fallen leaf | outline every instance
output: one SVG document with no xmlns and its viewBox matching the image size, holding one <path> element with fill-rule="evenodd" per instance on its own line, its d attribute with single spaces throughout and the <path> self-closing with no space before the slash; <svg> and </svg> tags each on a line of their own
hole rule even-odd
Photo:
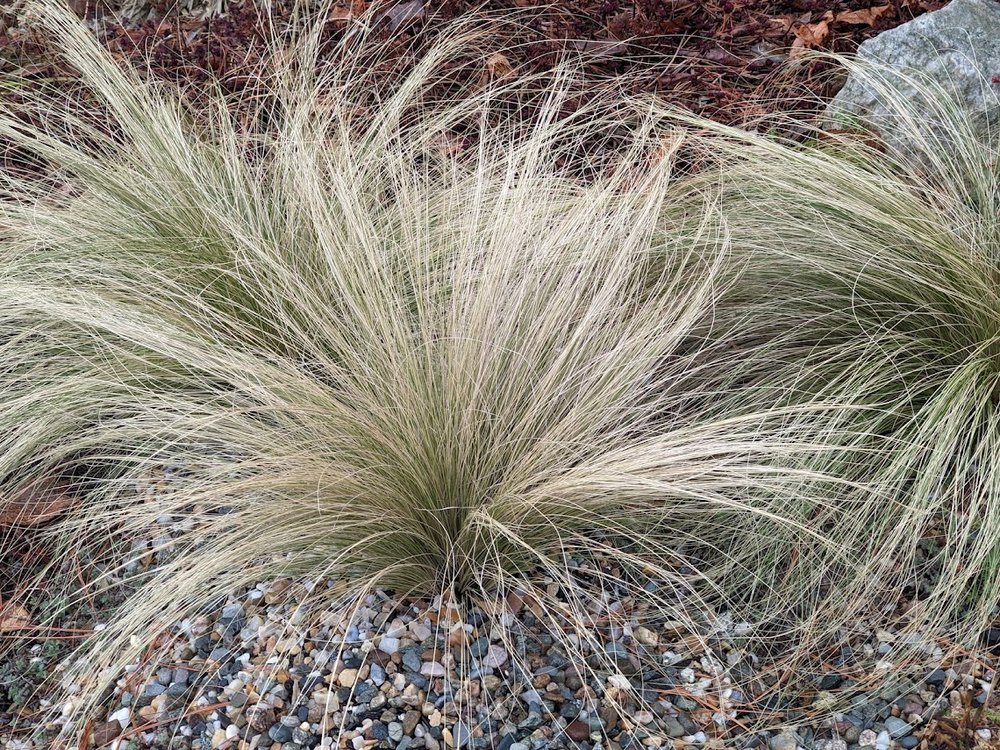
<svg viewBox="0 0 1000 750">
<path fill-rule="evenodd" d="M 0 526 L 36 526 L 59 515 L 75 503 L 75 498 L 67 493 L 65 487 L 55 479 L 43 477 L 26 483 L 9 495 L 0 494 Z"/>
<path fill-rule="evenodd" d="M 678 128 L 672 130 L 660 138 L 660 142 L 653 153 L 653 162 L 659 163 L 673 158 L 685 141 L 685 130 Z"/>
<path fill-rule="evenodd" d="M 714 46 L 704 53 L 704 57 L 712 62 L 724 65 L 735 65 L 741 63 L 741 59 L 737 56 L 719 46 Z"/>
<path fill-rule="evenodd" d="M 791 60 L 799 59 L 807 50 L 807 46 L 801 37 L 796 36 L 790 48 L 788 56 Z"/>
<path fill-rule="evenodd" d="M 790 30 L 796 21 L 793 17 L 785 15 L 786 16 L 773 17 L 768 19 L 770 25 L 776 29 L 779 29 L 786 32 Z"/>
<path fill-rule="evenodd" d="M 514 67 L 506 56 L 500 53 L 495 53 L 487 59 L 486 64 L 491 79 L 496 80 L 506 80 L 516 76 L 516 72 Z"/>
<path fill-rule="evenodd" d="M 29 612 L 23 607 L 14 603 L 8 603 L 0 608 L 0 632 L 21 630 L 34 627 Z"/>
<path fill-rule="evenodd" d="M 892 10 L 893 6 L 890 4 L 886 4 L 863 9 L 843 11 L 836 14 L 834 20 L 841 23 L 852 24 L 871 25 L 879 18 Z"/>
<path fill-rule="evenodd" d="M 116 720 L 112 720 L 98 724 L 94 727 L 93 734 L 94 741 L 98 748 L 102 747 L 109 744 L 119 736 L 123 730 L 121 724 Z"/>
<path fill-rule="evenodd" d="M 829 24 L 832 19 L 827 17 L 833 14 L 828 13 L 819 22 L 802 24 L 793 29 L 797 39 L 801 39 L 802 43 L 807 46 L 819 46 L 824 42 L 829 33 Z"/>
</svg>

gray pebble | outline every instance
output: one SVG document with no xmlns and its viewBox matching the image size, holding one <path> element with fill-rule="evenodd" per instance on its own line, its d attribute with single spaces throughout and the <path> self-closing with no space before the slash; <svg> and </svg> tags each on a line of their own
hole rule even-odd
<svg viewBox="0 0 1000 750">
<path fill-rule="evenodd" d="M 179 683 L 172 683 L 167 687 L 166 694 L 172 697 L 180 697 L 186 694 L 188 690 L 186 685 Z"/>
<path fill-rule="evenodd" d="M 419 673 L 423 663 L 419 652 L 413 649 L 405 649 L 402 653 L 402 663 L 409 671 Z"/>
<path fill-rule="evenodd" d="M 677 719 L 671 716 L 663 717 L 663 726 L 667 734 L 672 738 L 679 738 L 687 734 L 687 732 Z"/>
<path fill-rule="evenodd" d="M 472 657 L 478 659 L 485 655 L 489 647 L 490 643 L 489 639 L 485 637 L 481 637 L 472 643 L 469 649 L 469 652 Z"/>
<path fill-rule="evenodd" d="M 236 603 L 223 606 L 221 614 L 221 619 L 230 621 L 241 617 L 243 613 L 242 605 Z"/>
<path fill-rule="evenodd" d="M 384 637 L 380 641 L 378 647 L 380 651 L 389 655 L 394 654 L 399 651 L 400 643 L 400 638 Z"/>
<path fill-rule="evenodd" d="M 292 741 L 300 745 L 305 745 L 312 740 L 312 733 L 300 727 L 297 727 L 292 730 Z"/>
<path fill-rule="evenodd" d="M 798 736 L 789 732 L 782 732 L 771 738 L 769 744 L 771 750 L 795 750 L 798 746 Z"/>
<path fill-rule="evenodd" d="M 460 748 L 464 747 L 471 743 L 472 737 L 472 729 L 464 722 L 457 722 L 452 729 L 452 733 L 455 747 Z"/>
<path fill-rule="evenodd" d="M 380 694 L 376 686 L 370 683 L 366 682 L 358 685 L 355 690 L 355 701 L 366 704 L 370 703 L 374 698 Z"/>
<path fill-rule="evenodd" d="M 292 729 L 280 723 L 278 723 L 271 726 L 268 732 L 268 735 L 273 742 L 283 743 L 291 740 L 292 734 Z"/>
<path fill-rule="evenodd" d="M 910 724 L 900 718 L 891 716 L 885 719 L 885 727 L 892 738 L 899 738 L 909 734 L 912 730 Z"/>
<path fill-rule="evenodd" d="M 387 725 L 388 733 L 388 739 L 394 742 L 400 741 L 404 736 L 402 724 L 398 722 L 391 722 Z"/>
</svg>

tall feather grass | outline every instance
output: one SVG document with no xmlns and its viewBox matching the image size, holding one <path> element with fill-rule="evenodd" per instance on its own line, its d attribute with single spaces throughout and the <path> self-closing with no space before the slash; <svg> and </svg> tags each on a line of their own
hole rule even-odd
<svg viewBox="0 0 1000 750">
<path fill-rule="evenodd" d="M 842 407 L 828 413 L 822 441 L 845 449 L 831 452 L 810 468 L 864 484 L 850 514 L 840 516 L 834 536 L 866 560 L 855 587 L 870 616 L 946 643 L 976 646 L 985 627 L 995 620 L 1000 599 L 998 507 L 998 398 L 1000 322 L 997 289 L 1000 236 L 1000 140 L 994 116 L 973 117 L 945 86 L 912 73 L 842 60 L 848 69 L 876 91 L 886 112 L 877 122 L 857 119 L 858 132 L 833 134 L 817 131 L 808 146 L 785 143 L 757 134 L 688 121 L 706 133 L 707 147 L 726 168 L 712 178 L 730 238 L 731 257 L 746 264 L 739 286 L 719 302 L 710 338 L 726 330 L 742 338 L 724 345 L 747 353 L 719 374 L 719 392 L 739 395 L 738 401 L 783 408 L 810 403 L 838 403 Z M 869 584 L 884 587 L 885 608 L 877 606 Z M 903 608 L 890 592 L 907 591 Z"/>
<path fill-rule="evenodd" d="M 444 595 L 497 614 L 509 592 L 519 589 L 543 604 L 544 618 L 568 649 L 604 651 L 595 610 L 615 620 L 608 589 L 703 635 L 722 614 L 774 627 L 794 652 L 834 632 L 855 592 L 840 585 L 859 562 L 826 537 L 845 513 L 843 482 L 811 468 L 826 453 L 824 405 L 740 405 L 740 392 L 719 391 L 716 370 L 730 359 L 696 342 L 739 277 L 729 257 L 730 233 L 712 190 L 679 182 L 661 139 L 670 114 L 640 103 L 605 98 L 566 117 L 573 66 L 557 73 L 528 127 L 510 116 L 510 101 L 533 86 L 529 77 L 479 86 L 480 75 L 448 98 L 428 98 L 447 63 L 485 64 L 471 54 L 481 37 L 459 26 L 392 91 L 370 91 L 367 78 L 347 65 L 313 78 L 309 38 L 277 71 L 271 96 L 238 127 L 223 102 L 195 114 L 175 95 L 114 62 L 70 15 L 52 2 L 34 8 L 108 121 L 95 124 L 47 93 L 0 111 L 0 135 L 52 167 L 60 190 L 19 174 L 0 175 L 0 332 L 0 489 L 11 494 L 33 476 L 59 475 L 74 485 L 80 504 L 50 528 L 56 560 L 103 541 L 139 538 L 163 516 L 193 518 L 196 530 L 175 542 L 179 554 L 150 572 L 111 571 L 142 588 L 86 647 L 72 677 L 81 687 L 74 716 L 91 716 L 105 687 L 172 623 L 242 587 L 283 574 L 338 581 L 316 589 L 314 606 L 348 607 L 377 586 L 403 595 Z M 582 182 L 564 163 L 581 145 L 625 133 L 615 165 Z M 134 484 L 163 464 L 179 467 L 171 492 L 138 504 Z M 623 577 L 575 575 L 574 559 L 613 558 Z M 475 128 L 475 144 L 456 157 L 440 154 L 459 128 Z"/>
</svg>

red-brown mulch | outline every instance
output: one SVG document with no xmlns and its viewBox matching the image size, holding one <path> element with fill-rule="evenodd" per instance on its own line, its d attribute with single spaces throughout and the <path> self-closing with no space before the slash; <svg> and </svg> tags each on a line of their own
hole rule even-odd
<svg viewBox="0 0 1000 750">
<path fill-rule="evenodd" d="M 866 38 L 946 4 L 947 0 L 609 0 L 488 0 L 482 3 L 465 0 L 344 0 L 330 11 L 329 36 L 336 39 L 354 18 L 368 11 L 377 19 L 380 40 L 389 40 L 397 64 L 392 75 L 404 68 L 448 21 L 482 12 L 535 11 L 535 15 L 496 46 L 520 45 L 505 53 L 515 69 L 536 72 L 550 68 L 568 49 L 588 53 L 587 74 L 595 81 L 624 73 L 639 73 L 629 83 L 634 92 L 656 92 L 669 102 L 728 124 L 743 123 L 774 112 L 801 111 L 806 117 L 840 85 L 825 61 L 801 58 L 806 49 L 851 52 Z M 167 0 L 151 2 L 153 20 L 118 22 L 107 9 L 108 0 L 74 0 L 84 15 L 100 18 L 106 45 L 122 58 L 145 62 L 148 57 L 157 76 L 186 83 L 196 92 L 209 76 L 220 78 L 230 92 L 238 94 L 253 83 L 261 62 L 267 21 L 250 0 L 232 0 L 226 14 L 209 20 L 166 13 Z M 0 73 L 26 70 L 41 79 L 61 73 L 42 40 L 28 30 L 14 28 L 0 32 Z M 291 2 L 276 2 L 273 18 L 280 24 L 288 22 Z"/>
</svg>

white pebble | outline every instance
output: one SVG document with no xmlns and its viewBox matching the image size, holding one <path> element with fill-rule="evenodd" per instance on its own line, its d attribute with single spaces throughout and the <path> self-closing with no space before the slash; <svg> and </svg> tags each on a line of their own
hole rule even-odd
<svg viewBox="0 0 1000 750">
<path fill-rule="evenodd" d="M 444 667 L 439 663 L 435 661 L 430 661 L 428 662 L 424 662 L 421 667 L 420 674 L 427 677 L 433 677 L 446 676 L 447 673 Z"/>
<path fill-rule="evenodd" d="M 380 641 L 378 646 L 379 650 L 389 655 L 391 655 L 399 651 L 400 646 L 400 642 L 399 638 L 391 637 L 383 637 Z"/>
<path fill-rule="evenodd" d="M 128 707 L 123 707 L 114 712 L 110 713 L 107 718 L 109 722 L 113 720 L 118 721 L 122 728 L 123 729 L 128 728 L 130 721 L 130 711 Z"/>
</svg>

